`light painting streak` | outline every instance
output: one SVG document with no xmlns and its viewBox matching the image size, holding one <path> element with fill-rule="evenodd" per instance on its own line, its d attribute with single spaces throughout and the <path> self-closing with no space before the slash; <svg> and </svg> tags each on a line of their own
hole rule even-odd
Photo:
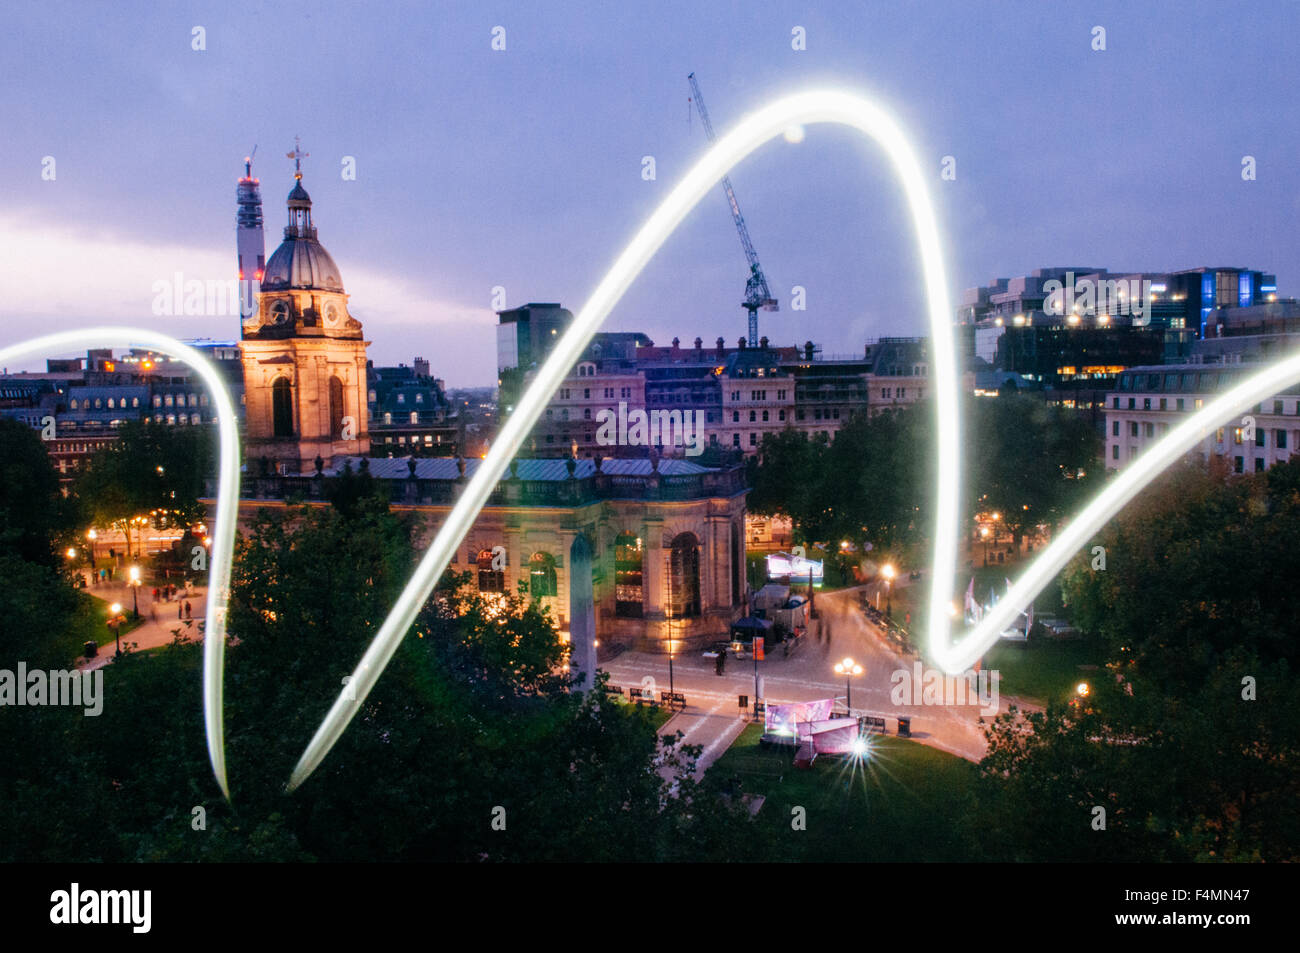
<svg viewBox="0 0 1300 953">
<path fill-rule="evenodd" d="M 710 149 L 671 192 L 614 263 L 541 369 L 453 508 L 355 670 L 297 763 L 287 786 L 292 792 L 319 766 L 366 699 L 483 506 L 553 394 L 603 321 L 651 258 L 691 210 L 739 161 L 792 126 L 825 123 L 849 126 L 876 140 L 892 161 L 912 215 L 923 268 L 931 327 L 935 403 L 937 475 L 929 639 L 932 660 L 951 675 L 965 670 L 997 641 L 1001 632 L 1095 533 L 1157 476 L 1224 421 L 1300 381 L 1300 353 L 1269 366 L 1206 405 L 1131 463 L 1060 533 L 974 629 L 952 645 L 948 609 L 957 561 L 960 485 L 959 377 L 951 331 L 952 318 L 938 230 L 921 169 L 904 135 L 889 115 L 865 99 L 837 91 L 811 91 L 784 98 L 749 116 Z M 100 347 L 144 347 L 179 358 L 194 367 L 207 386 L 217 412 L 220 431 L 219 482 L 209 570 L 208 615 L 204 643 L 203 698 L 209 756 L 221 791 L 229 798 L 224 749 L 223 686 L 227 610 L 240 479 L 238 424 L 232 398 L 216 368 L 199 352 L 166 335 L 142 329 L 105 327 L 57 333 L 0 349 L 0 365 L 30 356 Z"/>
<path fill-rule="evenodd" d="M 955 645 L 949 645 L 946 607 L 940 624 L 934 625 L 935 595 L 942 582 L 937 571 L 932 588 L 930 646 L 936 662 L 952 675 L 970 668 L 999 638 L 1000 634 L 1083 546 L 1163 471 L 1199 444 L 1219 425 L 1300 381 L 1300 352 L 1266 367 L 1207 404 L 1130 462 L 1054 539 L 996 605 L 987 610 L 982 621 Z"/>
<path fill-rule="evenodd" d="M 227 614 L 240 481 L 240 452 L 238 422 L 233 400 L 218 369 L 198 351 L 169 336 L 147 330 L 119 327 L 100 327 L 52 334 L 0 349 L 0 367 L 25 358 L 96 348 L 145 348 L 177 358 L 193 367 L 208 389 L 218 419 L 219 433 L 219 458 L 217 512 L 210 537 L 209 580 L 203 654 L 203 701 L 208 751 L 215 777 L 225 797 L 229 799 L 224 743 L 223 688 Z"/>
<path fill-rule="evenodd" d="M 486 501 L 554 393 L 609 313 L 651 258 L 693 208 L 741 160 L 794 125 L 828 123 L 849 126 L 876 140 L 889 157 L 902 183 L 917 233 L 934 336 L 935 389 L 938 396 L 937 434 L 939 482 L 935 565 L 947 565 L 950 580 L 956 561 L 959 438 L 957 412 L 957 377 L 950 325 L 952 319 L 937 227 L 920 166 L 904 135 L 888 114 L 863 98 L 834 90 L 807 92 L 786 97 L 748 116 L 709 150 L 670 193 L 619 256 L 541 368 L 443 524 L 401 595 L 292 772 L 288 787 L 292 791 L 311 775 L 340 737 L 366 699 Z"/>
</svg>

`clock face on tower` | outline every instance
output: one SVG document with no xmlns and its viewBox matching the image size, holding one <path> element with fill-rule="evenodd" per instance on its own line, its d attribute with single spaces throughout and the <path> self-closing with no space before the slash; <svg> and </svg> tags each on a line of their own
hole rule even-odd
<svg viewBox="0 0 1300 953">
<path fill-rule="evenodd" d="M 289 317 L 289 309 L 286 302 L 281 301 L 273 304 L 270 310 L 270 325 L 277 327 L 281 327 L 288 323 Z"/>
<path fill-rule="evenodd" d="M 324 325 L 331 328 L 339 326 L 341 319 L 341 312 L 335 303 L 328 303 L 324 309 Z"/>
</svg>

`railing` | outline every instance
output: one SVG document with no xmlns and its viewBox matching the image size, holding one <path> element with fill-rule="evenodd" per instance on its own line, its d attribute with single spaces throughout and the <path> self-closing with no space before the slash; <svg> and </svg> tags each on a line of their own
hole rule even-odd
<svg viewBox="0 0 1300 953">
<path fill-rule="evenodd" d="M 716 496 L 730 496 L 745 490 L 744 467 L 731 468 L 695 474 L 667 475 L 663 474 L 633 475 L 594 474 L 585 478 L 544 481 L 501 480 L 494 489 L 486 505 L 573 506 L 595 501 L 621 499 L 679 501 Z M 250 477 L 245 475 L 240 486 L 243 499 L 320 501 L 325 499 L 329 476 L 280 476 Z M 465 485 L 463 480 L 408 478 L 382 478 L 391 503 L 398 505 L 452 505 Z M 216 498 L 215 481 L 207 481 L 206 496 Z"/>
</svg>

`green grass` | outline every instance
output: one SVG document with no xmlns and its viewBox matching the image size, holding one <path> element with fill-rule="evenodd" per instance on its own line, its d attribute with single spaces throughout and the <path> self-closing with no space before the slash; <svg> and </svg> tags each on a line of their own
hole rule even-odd
<svg viewBox="0 0 1300 953">
<path fill-rule="evenodd" d="M 675 713 L 663 705 L 654 706 L 643 704 L 637 707 L 623 695 L 616 695 L 615 700 L 624 705 L 638 708 L 657 733 L 671 718 Z"/>
<path fill-rule="evenodd" d="M 972 860 L 962 832 L 963 820 L 971 810 L 970 792 L 977 773 L 974 764 L 906 739 L 873 736 L 871 754 L 861 762 L 821 756 L 806 771 L 792 767 L 793 749 L 763 749 L 758 746 L 761 725 L 750 725 L 708 772 L 709 779 L 722 783 L 738 777 L 740 791 L 767 797 L 756 819 L 773 852 L 772 861 L 912 862 Z M 795 807 L 805 808 L 806 830 L 792 829 Z"/>
<path fill-rule="evenodd" d="M 74 658 L 83 654 L 84 642 L 93 640 L 100 647 L 115 644 L 114 633 L 106 624 L 109 612 L 109 602 L 84 592 L 79 592 L 80 603 L 69 631 L 64 637 L 69 655 Z M 120 633 L 123 637 L 144 623 L 144 616 L 139 620 L 132 619 L 129 605 L 124 612 L 128 619 L 120 627 Z"/>
<path fill-rule="evenodd" d="M 1092 640 L 1075 641 L 1043 641 L 1031 643 L 1004 643 L 994 646 L 984 657 L 986 669 L 1000 671 L 999 690 L 1001 694 L 1018 696 L 1043 704 L 1049 701 L 1067 701 L 1080 681 L 1095 681 L 1099 672 L 1081 669 L 1080 665 L 1098 665 L 1101 660 L 1100 647 Z"/>
</svg>

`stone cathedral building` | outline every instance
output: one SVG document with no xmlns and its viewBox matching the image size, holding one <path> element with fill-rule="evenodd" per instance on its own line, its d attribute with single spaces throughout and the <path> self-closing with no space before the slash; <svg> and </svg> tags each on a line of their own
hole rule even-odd
<svg viewBox="0 0 1300 953">
<path fill-rule="evenodd" d="M 369 451 L 367 420 L 366 342 L 359 322 L 348 313 L 348 300 L 337 265 L 319 241 L 312 220 L 312 203 L 298 172 L 287 200 L 288 220 L 283 240 L 264 267 L 253 313 L 243 320 L 240 347 L 243 368 L 245 411 L 245 459 L 261 473 L 265 469 L 287 475 L 311 470 L 317 457 L 325 464 L 342 455 L 366 455 Z"/>
<path fill-rule="evenodd" d="M 573 665 L 586 675 L 595 669 L 595 644 L 681 654 L 723 637 L 746 606 L 743 468 L 720 469 L 653 456 L 641 459 L 515 459 L 455 554 L 451 569 L 470 573 L 473 584 L 486 593 L 509 591 L 521 582 L 550 609 L 573 644 Z M 293 500 L 324 501 L 325 482 L 347 469 L 368 472 L 386 485 L 391 506 L 420 514 L 430 542 L 480 461 L 457 458 L 369 458 L 366 388 L 366 342 L 360 323 L 351 316 L 339 268 L 319 242 L 300 168 L 287 201 L 288 219 L 283 242 L 266 263 L 255 305 L 243 321 L 241 351 L 245 398 L 245 475 L 241 490 L 243 516 Z M 257 245 L 244 234 L 240 261 L 255 259 Z"/>
</svg>

